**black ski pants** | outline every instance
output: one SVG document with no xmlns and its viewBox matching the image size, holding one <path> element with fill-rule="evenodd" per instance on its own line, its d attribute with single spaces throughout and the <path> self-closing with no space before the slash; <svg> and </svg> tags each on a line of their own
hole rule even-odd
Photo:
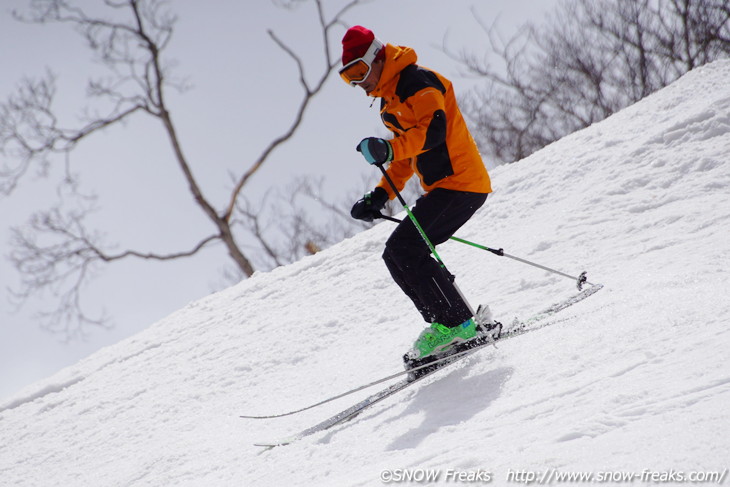
<svg viewBox="0 0 730 487">
<path fill-rule="evenodd" d="M 454 284 L 454 277 L 432 257 L 430 250 L 410 218 L 405 218 L 397 227 L 386 242 L 383 258 L 394 280 L 412 301 L 427 323 L 437 322 L 450 327 L 457 326 L 472 317 L 472 313 Z M 411 211 L 431 242 L 435 246 L 448 240 L 486 202 L 487 194 L 457 191 L 437 188 L 417 200 Z"/>
</svg>

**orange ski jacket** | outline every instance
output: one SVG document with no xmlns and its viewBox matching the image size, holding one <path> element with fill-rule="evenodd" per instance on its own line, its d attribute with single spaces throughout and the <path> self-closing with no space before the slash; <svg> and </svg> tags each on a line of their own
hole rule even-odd
<svg viewBox="0 0 730 487">
<path fill-rule="evenodd" d="M 425 192 L 438 188 L 487 194 L 492 191 L 490 178 L 474 140 L 469 131 L 457 104 L 451 82 L 440 74 L 416 64 L 417 56 L 412 48 L 387 44 L 385 48 L 385 62 L 379 83 L 368 95 L 381 98 L 381 117 L 384 124 L 395 136 L 390 140 L 393 150 L 393 160 L 386 171 L 400 192 L 415 171 Z M 396 196 L 384 176 L 378 185 L 386 190 L 391 200 Z"/>
</svg>

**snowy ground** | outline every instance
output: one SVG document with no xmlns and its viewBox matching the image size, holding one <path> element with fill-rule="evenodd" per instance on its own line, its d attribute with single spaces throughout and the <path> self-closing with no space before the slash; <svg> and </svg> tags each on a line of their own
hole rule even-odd
<svg viewBox="0 0 730 487">
<path fill-rule="evenodd" d="M 288 446 L 263 452 L 253 442 L 290 435 L 352 404 L 370 390 L 291 417 L 264 421 L 242 420 L 238 414 L 269 414 L 299 408 L 400 369 L 400 357 L 422 328 L 417 314 L 389 278 L 379 256 L 392 224 L 383 223 L 328 250 L 193 303 L 140 333 L 24 390 L 0 406 L 0 485 L 5 486 L 250 486 L 378 485 L 410 475 L 438 475 L 438 481 L 419 484 L 526 483 L 545 473 L 557 484 L 559 474 L 584 472 L 594 476 L 637 474 L 631 485 L 676 484 L 681 475 L 707 481 L 711 472 L 723 473 L 727 484 L 729 462 L 730 346 L 730 163 L 730 62 L 718 62 L 692 72 L 669 87 L 601 123 L 563 139 L 522 162 L 493 171 L 494 196 L 458 235 L 573 274 L 588 269 L 590 280 L 606 285 L 599 293 L 556 316 L 554 324 L 486 350 L 371 409 L 348 424 Z M 439 252 L 472 302 L 488 302 L 499 320 L 526 317 L 576 292 L 571 281 L 456 243 L 447 243 Z"/>
</svg>

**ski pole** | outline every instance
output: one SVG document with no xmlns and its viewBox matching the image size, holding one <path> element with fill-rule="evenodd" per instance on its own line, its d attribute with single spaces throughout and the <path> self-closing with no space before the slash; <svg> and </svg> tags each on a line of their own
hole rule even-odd
<svg viewBox="0 0 730 487">
<path fill-rule="evenodd" d="M 473 316 L 476 315 L 474 309 L 454 281 L 455 277 L 449 272 L 444 263 L 438 254 L 435 247 L 426 234 L 407 204 L 384 167 L 382 163 L 377 165 L 387 182 L 395 194 L 409 218 L 416 228 L 424 241 L 429 248 L 432 254 L 439 264 L 443 272 L 446 274 L 457 293 L 461 298 L 466 306 L 471 312 Z"/>
<path fill-rule="evenodd" d="M 411 211 L 406 202 L 396 187 L 394 183 L 385 169 L 382 164 L 376 164 L 381 171 L 384 177 L 393 191 L 412 222 L 418 231 L 420 235 L 429 248 L 431 252 L 442 268 L 446 269 L 445 265 L 438 254 L 434 246 L 417 220 Z"/>
<path fill-rule="evenodd" d="M 576 281 L 578 290 L 582 290 L 583 285 L 586 284 L 593 286 L 595 285 L 587 281 L 587 272 L 585 271 L 576 277 L 548 267 L 505 253 L 503 249 L 495 249 L 476 243 L 453 236 L 449 239 L 462 243 L 490 252 L 496 255 L 506 257 L 523 263 Z M 379 214 L 378 218 L 380 218 L 397 223 L 401 223 L 401 220 L 383 214 Z"/>
</svg>

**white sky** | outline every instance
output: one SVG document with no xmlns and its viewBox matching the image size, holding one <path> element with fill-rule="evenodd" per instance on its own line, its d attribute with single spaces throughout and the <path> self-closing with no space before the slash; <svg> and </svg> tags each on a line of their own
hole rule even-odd
<svg viewBox="0 0 730 487">
<path fill-rule="evenodd" d="M 313 9 L 306 5 L 292 13 L 264 0 L 254 2 L 175 0 L 169 3 L 179 18 L 167 56 L 177 61 L 176 75 L 187 78 L 194 89 L 169 99 L 172 115 L 177 122 L 183 148 L 204 191 L 221 208 L 230 192 L 229 172 L 240 175 L 271 140 L 289 128 L 301 93 L 293 63 L 265 33 L 270 28 L 311 64 L 312 78 L 322 68 L 316 62 L 321 51 Z M 101 305 L 115 320 L 113 331 L 95 330 L 86 342 L 61 343 L 60 337 L 42 331 L 31 316 L 43 302 L 32 302 L 19 313 L 12 313 L 6 290 L 17 283 L 18 275 L 5 259 L 0 261 L 0 398 L 9 396 L 22 387 L 75 362 L 102 347 L 129 336 L 221 285 L 221 271 L 228 262 L 223 248 L 216 247 L 195 258 L 173 263 L 125 261 L 108 267 L 84 294 L 88 303 Z M 82 184 L 100 194 L 100 210 L 93 223 L 121 248 L 163 252 L 186 250 L 210 233 L 211 226 L 194 203 L 176 167 L 162 130 L 148 119 L 137 117 L 124 127 L 117 127 L 84 142 L 72 156 L 73 167 L 82 175 Z M 467 48 L 478 53 L 486 40 L 471 11 L 472 5 L 486 23 L 499 16 L 500 31 L 509 37 L 524 21 L 539 21 L 558 1 L 500 0 L 484 1 L 400 0 L 396 2 L 375 0 L 346 14 L 345 21 L 370 27 L 382 41 L 415 47 L 421 63 L 451 78 L 458 90 L 466 90 L 474 81 L 460 77 L 458 65 L 439 50 L 445 35 L 452 50 Z M 296 137 L 275 153 L 245 191 L 250 195 L 270 186 L 284 187 L 298 174 L 326 175 L 324 198 L 338 200 L 370 170 L 353 149 L 362 137 L 384 133 L 376 109 L 359 89 L 348 88 L 335 74 L 310 108 Z M 10 17 L 10 10 L 23 8 L 27 0 L 4 0 L 0 12 L 0 98 L 5 101 L 23 77 L 40 77 L 47 66 L 58 75 L 58 109 L 72 125 L 85 103 L 83 96 L 88 75 L 101 72 L 80 38 L 69 26 L 20 24 Z M 0 254 L 8 254 L 9 226 L 24 224 L 30 214 L 56 202 L 54 185 L 31 175 L 13 196 L 0 200 Z M 342 31 L 334 37 L 331 52 L 338 57 Z M 296 317 L 281 316 L 271 318 L 293 327 Z M 324 2 L 330 10 L 344 2 Z"/>
</svg>

